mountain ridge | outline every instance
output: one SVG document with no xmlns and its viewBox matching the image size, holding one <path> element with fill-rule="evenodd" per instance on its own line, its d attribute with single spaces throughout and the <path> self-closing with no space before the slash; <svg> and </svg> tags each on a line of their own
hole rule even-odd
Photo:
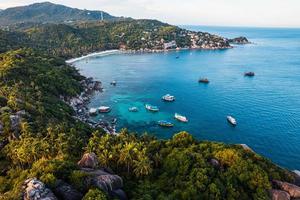
<svg viewBox="0 0 300 200">
<path fill-rule="evenodd" d="M 24 6 L 13 7 L 0 11 L 0 26 L 7 26 L 15 24 L 24 23 L 63 23 L 73 21 L 79 21 L 104 20 L 113 20 L 122 19 L 122 17 L 116 17 L 106 12 L 99 10 L 100 11 L 93 10 L 89 10 L 74 8 L 69 7 L 64 5 L 56 4 L 49 2 L 43 2 L 41 3 L 36 3 Z"/>
</svg>

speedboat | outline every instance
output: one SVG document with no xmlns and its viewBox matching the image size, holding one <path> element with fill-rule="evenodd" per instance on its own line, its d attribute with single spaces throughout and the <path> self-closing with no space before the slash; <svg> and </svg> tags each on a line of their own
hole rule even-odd
<svg viewBox="0 0 300 200">
<path fill-rule="evenodd" d="M 160 109 L 156 106 L 153 106 L 149 104 L 146 104 L 145 107 L 147 110 L 154 112 L 158 112 L 159 110 Z"/>
<path fill-rule="evenodd" d="M 111 108 L 107 106 L 100 106 L 98 110 L 99 110 L 100 113 L 107 113 L 111 111 Z"/>
<path fill-rule="evenodd" d="M 252 77 L 255 76 L 255 73 L 253 72 L 246 72 L 245 71 L 244 76 Z"/>
<path fill-rule="evenodd" d="M 110 83 L 111 85 L 116 86 L 117 82 L 115 80 Z"/>
<path fill-rule="evenodd" d="M 181 115 L 177 113 L 175 113 L 174 118 L 181 122 L 188 122 L 188 119 L 184 116 Z"/>
<path fill-rule="evenodd" d="M 237 123 L 236 119 L 231 116 L 227 116 L 227 121 L 234 126 L 238 125 L 237 124 Z"/>
<path fill-rule="evenodd" d="M 166 101 L 170 102 L 175 101 L 175 96 L 169 95 L 171 94 L 167 94 L 165 95 L 161 98 L 165 101 Z"/>
<path fill-rule="evenodd" d="M 204 83 L 208 84 L 209 82 L 210 81 L 206 78 L 201 78 L 201 80 L 200 78 L 198 82 L 200 83 Z"/>
<path fill-rule="evenodd" d="M 90 108 L 89 113 L 91 115 L 97 115 L 97 109 L 95 108 Z"/>
<path fill-rule="evenodd" d="M 138 112 L 138 108 L 136 107 L 130 107 L 128 110 L 131 112 Z"/>
<path fill-rule="evenodd" d="M 175 125 L 170 122 L 164 120 L 160 120 L 159 122 L 158 120 L 158 125 L 162 127 L 172 127 Z"/>
</svg>

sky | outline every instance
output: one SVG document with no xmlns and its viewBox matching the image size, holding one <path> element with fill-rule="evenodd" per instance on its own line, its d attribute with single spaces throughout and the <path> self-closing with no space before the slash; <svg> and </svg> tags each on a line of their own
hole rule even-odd
<svg viewBox="0 0 300 200">
<path fill-rule="evenodd" d="M 98 10 L 102 10 L 116 16 L 123 16 L 137 18 L 157 19 L 175 25 L 205 25 L 228 26 L 242 26 L 265 27 L 300 27 L 300 0 L 78 0 L 49 0 L 52 2 L 82 9 Z M 9 7 L 25 5 L 37 2 L 41 2 L 44 0 L 0 0 L 0 9 L 4 9 Z"/>
</svg>

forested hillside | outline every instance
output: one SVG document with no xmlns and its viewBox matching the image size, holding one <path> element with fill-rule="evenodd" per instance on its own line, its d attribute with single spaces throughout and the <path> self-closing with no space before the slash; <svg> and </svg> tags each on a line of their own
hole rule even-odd
<svg viewBox="0 0 300 200">
<path fill-rule="evenodd" d="M 2 41 L 0 48 L 0 52 L 4 52 L 11 49 L 16 49 L 22 47 L 28 47 L 40 50 L 47 53 L 65 58 L 75 57 L 97 51 L 112 49 L 117 49 L 121 48 L 129 50 L 141 50 L 145 51 L 158 50 L 163 50 L 167 44 L 173 41 L 176 43 L 170 48 L 188 48 L 211 49 L 220 49 L 231 48 L 227 39 L 207 33 L 190 31 L 154 20 L 123 20 L 125 21 L 107 22 L 83 22 L 66 25 L 67 24 L 54 24 L 36 25 L 30 28 L 22 29 L 17 29 L 14 31 L 0 31 Z"/>
<path fill-rule="evenodd" d="M 115 20 L 119 18 L 112 16 L 106 12 L 100 11 L 82 10 L 61 5 L 55 4 L 48 2 L 44 2 L 42 3 L 37 3 L 26 6 L 15 7 L 6 9 L 0 12 L 0 26 L 10 26 L 14 24 L 29 23 L 66 23 L 74 21 L 101 20 Z"/>
</svg>

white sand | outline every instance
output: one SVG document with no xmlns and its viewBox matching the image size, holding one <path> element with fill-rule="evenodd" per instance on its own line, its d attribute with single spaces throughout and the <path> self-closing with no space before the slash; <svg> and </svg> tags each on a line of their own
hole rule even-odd
<svg viewBox="0 0 300 200">
<path fill-rule="evenodd" d="M 66 63 L 70 63 L 69 64 L 85 59 L 90 57 L 101 56 L 105 56 L 114 54 L 121 53 L 121 51 L 119 50 L 106 50 L 108 51 L 104 51 L 92 53 L 81 57 L 71 59 L 67 60 L 66 59 Z"/>
</svg>

